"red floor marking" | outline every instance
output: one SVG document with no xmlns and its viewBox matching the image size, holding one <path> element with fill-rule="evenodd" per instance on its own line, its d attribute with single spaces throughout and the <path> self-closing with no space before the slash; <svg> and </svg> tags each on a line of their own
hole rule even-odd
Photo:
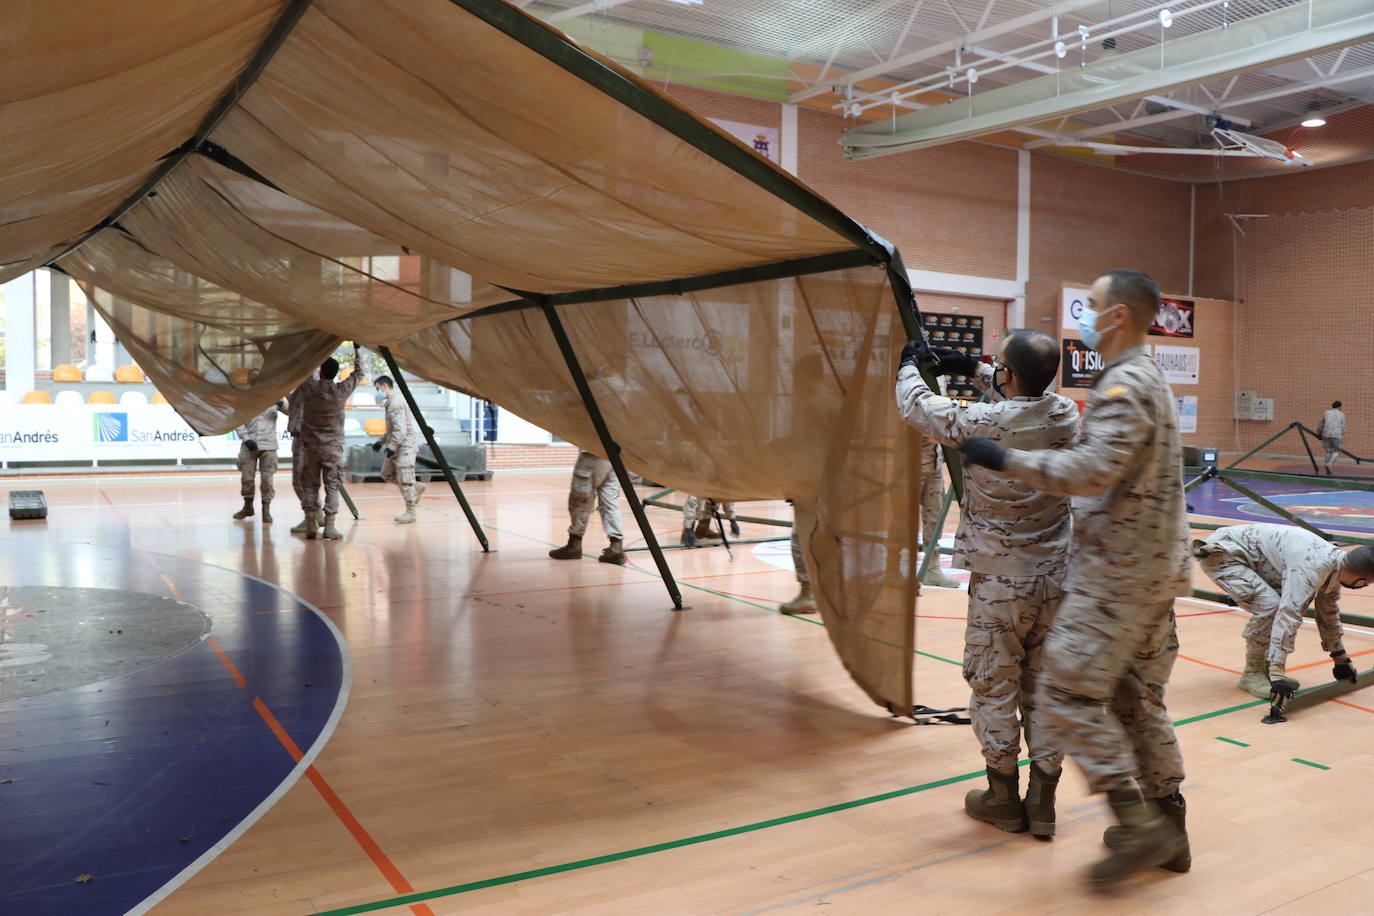
<svg viewBox="0 0 1374 916">
<path fill-rule="evenodd" d="M 681 581 L 694 581 L 704 579 L 739 576 L 772 573 L 785 573 L 794 574 L 794 570 L 779 568 L 771 568 L 769 569 L 755 570 L 743 572 L 735 572 L 683 577 L 675 577 Z"/>
<path fill-rule="evenodd" d="M 1328 659 L 1319 660 L 1295 666 L 1290 666 L 1285 669 L 1288 671 L 1296 671 L 1334 663 Z M 1354 653 L 1348 653 L 1352 658 L 1365 655 L 1374 654 L 1374 649 L 1370 649 Z"/>
<path fill-rule="evenodd" d="M 1176 618 L 1187 618 L 1223 614 L 1229 614 L 1236 613 L 1239 609 L 1226 609 L 1222 610 L 1183 614 L 1175 614 Z"/>
<path fill-rule="evenodd" d="M 185 601 L 184 597 L 175 584 L 165 573 L 161 573 L 160 577 L 173 597 L 179 601 Z"/>
<path fill-rule="evenodd" d="M 1218 670 L 1240 675 L 1240 671 L 1186 656 L 1179 654 L 1178 658 Z"/>
<path fill-rule="evenodd" d="M 213 636 L 207 638 L 207 642 L 236 683 L 240 689 L 246 688 L 246 680 L 233 662 L 220 646 Z"/>
<path fill-rule="evenodd" d="M 1338 704 L 1369 713 L 1374 714 L 1374 709 L 1358 705 L 1351 702 L 1333 698 L 1329 702 Z"/>
</svg>

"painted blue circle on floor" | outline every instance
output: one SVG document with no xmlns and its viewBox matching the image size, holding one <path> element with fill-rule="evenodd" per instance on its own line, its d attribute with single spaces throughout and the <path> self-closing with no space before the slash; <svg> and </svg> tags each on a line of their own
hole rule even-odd
<svg viewBox="0 0 1374 916">
<path fill-rule="evenodd" d="M 30 696 L 0 695 L 0 912 L 32 914 L 121 914 L 169 892 L 247 828 L 301 773 L 331 733 L 347 697 L 349 665 L 343 641 L 326 617 L 287 591 L 233 571 L 174 557 L 91 545 L 10 540 L 0 555 L 0 585 L 11 598 L 1 623 L 7 644 L 46 647 L 10 653 L 6 672 L 36 681 L 36 668 L 62 661 L 81 670 Z M 269 724 L 270 718 L 305 756 L 299 764 Z M 59 608 L 54 603 L 63 591 L 74 600 Z M 80 666 L 82 639 L 90 665 Z M 43 639 L 33 621 L 46 623 Z M 64 619 L 47 624 L 49 613 Z"/>
</svg>

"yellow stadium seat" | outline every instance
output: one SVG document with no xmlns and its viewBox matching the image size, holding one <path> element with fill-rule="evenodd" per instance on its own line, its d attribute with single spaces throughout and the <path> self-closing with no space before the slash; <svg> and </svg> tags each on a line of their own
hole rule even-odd
<svg viewBox="0 0 1374 916">
<path fill-rule="evenodd" d="M 231 384 L 237 387 L 249 387 L 252 383 L 251 374 L 253 370 L 248 367 L 238 367 L 231 371 L 229 377 Z"/>
<path fill-rule="evenodd" d="M 155 392 L 149 402 L 154 405 L 166 405 L 170 403 L 161 392 Z"/>
<path fill-rule="evenodd" d="M 69 364 L 62 364 L 54 368 L 52 377 L 54 382 L 79 382 L 83 381 L 83 375 L 80 369 L 73 365 Z"/>
<path fill-rule="evenodd" d="M 30 391 L 23 396 L 21 403 L 26 404 L 52 404 L 52 397 L 47 391 Z"/>
<path fill-rule="evenodd" d="M 342 382 L 346 380 L 352 373 L 354 367 L 348 366 L 340 369 L 336 376 L 336 381 Z"/>
<path fill-rule="evenodd" d="M 366 435 L 374 437 L 379 437 L 384 435 L 386 431 L 386 423 L 384 419 L 380 418 L 370 418 L 365 422 L 364 429 Z"/>
<path fill-rule="evenodd" d="M 115 381 L 122 383 L 142 383 L 147 381 L 143 372 L 137 365 L 129 364 L 118 368 L 115 375 Z"/>
<path fill-rule="evenodd" d="M 117 404 L 118 402 L 113 393 L 106 391 L 93 391 L 88 398 L 87 403 L 92 404 Z"/>
</svg>

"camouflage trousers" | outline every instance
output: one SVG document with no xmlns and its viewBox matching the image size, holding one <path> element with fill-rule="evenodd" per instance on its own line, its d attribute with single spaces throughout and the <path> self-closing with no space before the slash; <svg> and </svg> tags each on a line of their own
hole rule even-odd
<svg viewBox="0 0 1374 916">
<path fill-rule="evenodd" d="M 583 453 L 579 455 L 574 468 L 568 503 L 568 509 L 571 520 L 568 532 L 570 536 L 580 537 L 584 534 L 594 503 L 598 508 L 604 532 L 609 539 L 619 539 L 623 538 L 619 501 L 621 493 L 619 484 L 610 461 Z"/>
<path fill-rule="evenodd" d="M 1323 437 L 1322 440 L 1324 448 L 1325 458 L 1324 464 L 1328 467 L 1333 466 L 1339 457 L 1343 442 L 1343 439 L 1339 437 Z"/>
<path fill-rule="evenodd" d="M 809 583 L 810 579 L 801 547 L 798 528 L 794 522 L 791 534 L 791 554 L 798 583 Z"/>
<path fill-rule="evenodd" d="M 945 497 L 945 486 L 941 468 L 943 464 L 938 447 L 928 444 L 922 448 L 921 468 L 922 476 L 921 509 L 922 539 L 926 549 L 933 545 L 938 545 L 939 533 L 936 527 Z"/>
<path fill-rule="evenodd" d="M 687 495 L 684 500 L 683 513 L 683 528 L 691 527 L 697 522 L 705 520 L 714 520 L 717 509 L 725 520 L 731 520 L 735 518 L 734 502 L 717 502 L 708 498 L 691 495 Z"/>
<path fill-rule="evenodd" d="M 381 470 L 381 476 L 384 482 L 397 484 L 407 507 L 414 507 L 418 499 L 416 487 L 416 458 L 419 446 L 412 444 L 395 450 L 393 455 L 385 458 Z"/>
<path fill-rule="evenodd" d="M 968 620 L 962 673 L 972 692 L 968 713 L 988 768 L 1009 774 L 1016 771 L 1023 733 L 1031 759 L 1052 770 L 1059 767 L 1063 754 L 1049 739 L 1034 692 L 1040 675 L 1043 644 L 1064 592 L 1045 576 L 994 576 L 974 572 L 970 575 Z"/>
<path fill-rule="evenodd" d="M 1095 793 L 1138 786 L 1146 797 L 1162 797 L 1176 792 L 1184 777 L 1182 757 L 1164 701 L 1165 689 L 1179 649 L 1172 599 L 1142 603 L 1104 600 L 1069 591 L 1061 603 L 1044 645 L 1038 700 L 1050 740 L 1078 763 Z"/>
<path fill-rule="evenodd" d="M 299 434 L 294 434 L 291 439 L 291 480 L 292 488 L 300 504 L 304 508 L 305 500 L 301 474 L 303 464 L 302 443 Z"/>
<path fill-rule="evenodd" d="M 300 479 L 302 508 L 307 512 L 323 511 L 324 515 L 334 515 L 338 513 L 339 489 L 341 481 L 340 466 L 342 445 L 318 447 L 303 443 L 301 452 L 302 462 Z"/>
<path fill-rule="evenodd" d="M 275 493 L 273 476 L 277 469 L 277 451 L 273 449 L 263 449 L 250 451 L 242 445 L 236 460 L 241 474 L 241 495 L 244 500 L 251 500 L 254 496 L 255 476 L 260 476 L 261 501 L 265 504 L 273 500 Z"/>
<path fill-rule="evenodd" d="M 1283 665 L 1294 648 L 1296 636 L 1303 620 L 1300 608 L 1283 610 L 1280 594 L 1257 573 L 1237 558 L 1217 550 L 1198 557 L 1198 564 L 1221 590 L 1234 599 L 1240 607 L 1251 615 L 1241 634 L 1248 644 L 1264 647 L 1266 661 Z"/>
</svg>

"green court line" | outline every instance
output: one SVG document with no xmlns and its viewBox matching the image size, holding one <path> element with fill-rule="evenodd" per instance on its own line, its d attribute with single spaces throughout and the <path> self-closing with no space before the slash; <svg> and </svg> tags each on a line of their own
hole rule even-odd
<svg viewBox="0 0 1374 916">
<path fill-rule="evenodd" d="M 1292 761 L 1322 770 L 1330 770 L 1331 767 L 1313 762 L 1300 758 L 1292 758 Z"/>
<path fill-rule="evenodd" d="M 637 848 L 625 851 L 433 890 L 405 895 L 365 904 L 314 913 L 309 916 L 345 916 L 405 905 L 535 878 L 638 857 L 740 835 L 910 795 L 983 776 L 986 770 L 980 770 L 847 802 L 843 802 L 803 812 L 691 837 Z"/>
<path fill-rule="evenodd" d="M 1256 700 L 1219 710 L 1173 721 L 1173 725 L 1177 727 L 1217 717 L 1241 710 L 1268 705 L 1268 700 Z"/>
<path fill-rule="evenodd" d="M 1249 747 L 1252 745 L 1225 737 L 1217 736 L 1216 740 L 1242 747 Z"/>
</svg>

